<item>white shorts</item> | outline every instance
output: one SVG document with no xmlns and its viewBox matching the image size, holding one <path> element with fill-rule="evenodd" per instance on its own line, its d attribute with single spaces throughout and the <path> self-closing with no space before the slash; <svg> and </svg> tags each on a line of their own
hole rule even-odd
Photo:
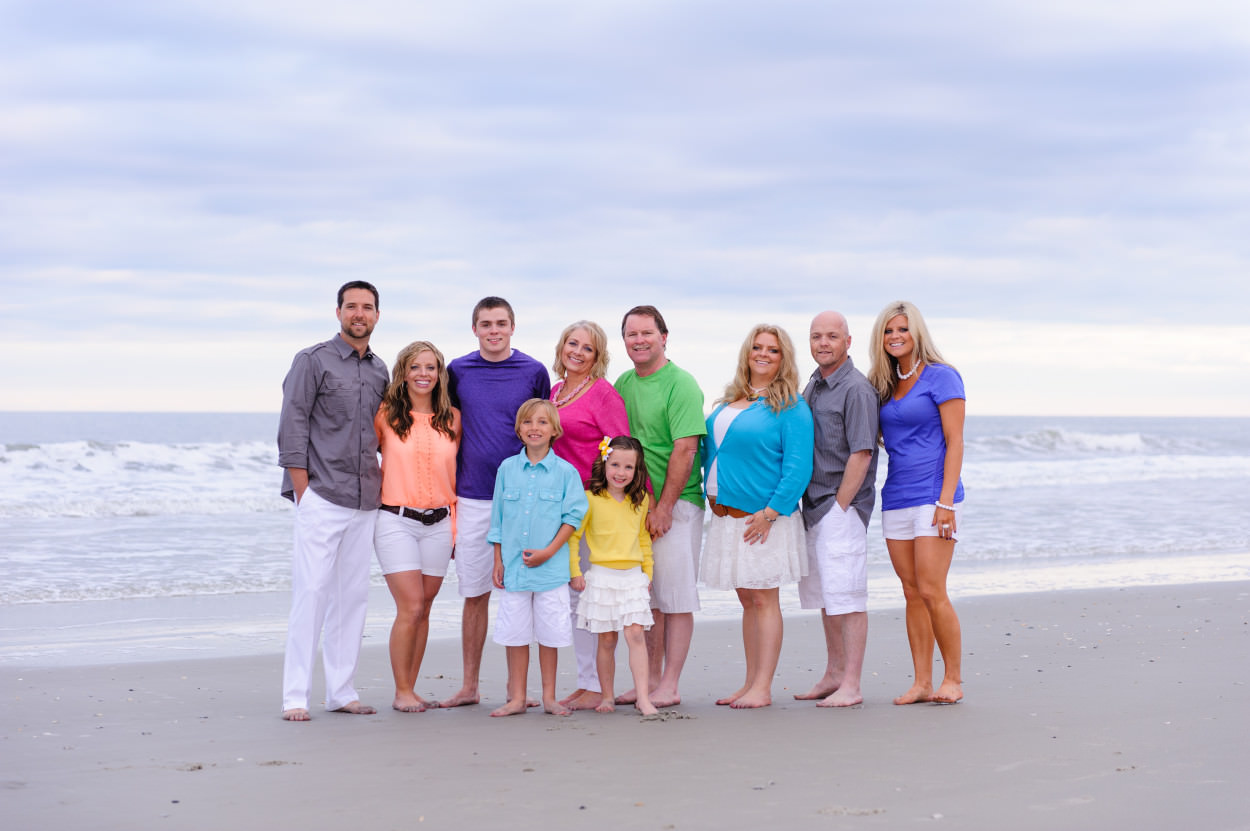
<svg viewBox="0 0 1250 831">
<path fill-rule="evenodd" d="M 867 557 L 866 528 L 854 506 L 845 512 L 835 503 L 815 525 L 807 529 L 806 543 L 809 574 L 798 583 L 800 604 L 802 609 L 824 609 L 827 615 L 839 615 L 867 611 Z"/>
<path fill-rule="evenodd" d="M 672 528 L 662 538 L 652 541 L 653 561 L 653 576 L 651 598 L 651 607 L 665 614 L 696 612 L 700 609 L 697 585 L 703 531 L 704 511 L 687 500 L 679 499 L 674 508 Z"/>
<path fill-rule="evenodd" d="M 494 552 L 492 544 L 486 541 L 491 521 L 491 500 L 457 498 L 457 536 L 455 548 L 456 573 L 460 596 L 466 598 L 479 597 L 490 593 L 494 587 L 493 582 Z"/>
<path fill-rule="evenodd" d="M 882 511 L 882 530 L 886 540 L 912 540 L 918 537 L 938 537 L 938 527 L 932 524 L 936 506 L 930 502 L 917 506 Z M 957 535 L 959 530 L 959 517 L 961 513 L 962 502 L 954 503 Z"/>
<path fill-rule="evenodd" d="M 493 641 L 505 647 L 528 646 L 536 640 L 541 646 L 554 647 L 566 647 L 572 645 L 572 628 L 569 612 L 569 598 L 567 585 L 561 585 L 555 588 L 539 592 L 525 591 L 498 591 L 498 603 Z"/>
<path fill-rule="evenodd" d="M 383 575 L 400 572 L 416 570 L 430 576 L 442 577 L 446 575 L 452 551 L 451 520 L 449 516 L 432 525 L 426 525 L 417 520 L 398 516 L 387 511 L 378 510 L 374 533 L 374 547 Z"/>
</svg>

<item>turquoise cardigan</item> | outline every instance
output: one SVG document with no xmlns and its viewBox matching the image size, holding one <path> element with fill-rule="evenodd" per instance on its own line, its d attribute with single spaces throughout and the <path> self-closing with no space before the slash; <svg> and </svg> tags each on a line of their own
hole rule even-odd
<svg viewBox="0 0 1250 831">
<path fill-rule="evenodd" d="M 781 515 L 793 514 L 811 478 L 813 466 L 814 430 L 810 408 L 802 397 L 777 414 L 762 400 L 754 401 L 736 417 L 719 447 L 714 437 L 714 421 L 726 404 L 719 405 L 706 420 L 708 434 L 702 438 L 705 483 L 713 461 L 719 457 L 717 472 L 717 503 L 754 513 L 768 506 Z"/>
</svg>

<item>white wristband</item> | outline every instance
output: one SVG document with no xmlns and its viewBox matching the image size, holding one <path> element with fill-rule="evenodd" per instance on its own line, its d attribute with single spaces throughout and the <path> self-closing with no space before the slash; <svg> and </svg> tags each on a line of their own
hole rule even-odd
<svg viewBox="0 0 1250 831">
<path fill-rule="evenodd" d="M 955 507 L 952 505 L 947 505 L 939 501 L 935 502 L 936 507 L 947 510 L 953 512 L 955 511 Z"/>
</svg>

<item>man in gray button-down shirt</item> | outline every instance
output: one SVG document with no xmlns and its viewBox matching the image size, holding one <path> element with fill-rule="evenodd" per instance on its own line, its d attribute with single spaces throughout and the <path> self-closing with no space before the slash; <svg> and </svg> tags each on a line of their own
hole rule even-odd
<svg viewBox="0 0 1250 831">
<path fill-rule="evenodd" d="M 369 339 L 379 316 L 378 290 L 365 281 L 351 281 L 339 289 L 336 313 L 342 330 L 331 339 L 298 352 L 283 384 L 283 403 L 278 434 L 279 464 L 284 468 L 282 494 L 296 503 L 291 609 L 286 646 L 283 686 L 283 718 L 290 721 L 308 721 L 311 678 L 318 641 L 324 635 L 325 709 L 355 714 L 372 714 L 376 710 L 360 703 L 353 682 L 365 622 L 374 521 L 380 501 L 381 480 L 374 420 L 388 380 L 385 363 L 369 350 Z"/>
<path fill-rule="evenodd" d="M 807 536 L 809 575 L 798 584 L 801 606 L 806 609 L 821 608 L 827 651 L 827 670 L 808 693 L 794 695 L 801 700 L 820 699 L 817 706 L 844 707 L 862 703 L 860 685 L 867 630 L 866 527 L 874 505 L 879 406 L 875 389 L 853 365 L 848 353 L 851 339 L 845 318 L 837 312 L 822 312 L 812 320 L 809 345 L 817 366 L 803 394 L 812 411 L 815 428 L 813 477 L 803 497 L 803 513 Z"/>
</svg>

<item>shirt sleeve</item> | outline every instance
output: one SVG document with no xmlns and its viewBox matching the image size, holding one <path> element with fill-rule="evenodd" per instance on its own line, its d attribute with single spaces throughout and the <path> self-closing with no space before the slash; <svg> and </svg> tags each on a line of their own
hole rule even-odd
<svg viewBox="0 0 1250 831">
<path fill-rule="evenodd" d="M 310 354 L 304 350 L 296 355 L 282 385 L 283 399 L 278 432 L 279 465 L 284 468 L 307 469 L 311 414 L 317 392 L 318 383 Z"/>
<path fill-rule="evenodd" d="M 586 493 L 582 487 L 580 477 L 575 468 L 561 459 L 564 482 L 564 493 L 561 514 L 561 523 L 569 525 L 574 528 L 580 528 L 587 514 L 588 504 Z"/>
<path fill-rule="evenodd" d="M 503 543 L 502 524 L 503 502 L 502 496 L 505 480 L 507 476 L 507 459 L 498 470 L 495 481 L 491 507 L 491 521 L 489 530 L 486 538 L 488 543 Z"/>
<path fill-rule="evenodd" d="M 706 435 L 707 431 L 703 409 L 703 395 L 692 376 L 686 375 L 679 383 L 674 385 L 672 405 L 668 409 L 671 436 L 674 440 L 685 437 Z"/>
<path fill-rule="evenodd" d="M 811 479 L 813 464 L 814 440 L 814 427 L 810 409 L 803 399 L 799 398 L 793 405 L 778 414 L 781 429 L 782 457 L 781 475 L 777 487 L 767 505 L 779 514 L 786 515 L 793 511 Z"/>
<path fill-rule="evenodd" d="M 934 373 L 934 382 L 931 394 L 934 401 L 938 404 L 944 403 L 949 400 L 966 398 L 962 378 L 956 370 L 946 365 L 934 365 L 934 369 L 940 369 L 941 371 Z"/>
<path fill-rule="evenodd" d="M 650 497 L 646 497 L 639 507 L 640 516 L 638 523 L 639 544 L 643 557 L 642 569 L 650 581 L 653 577 L 653 554 L 651 538 L 647 528 L 646 517 L 650 507 Z"/>
<path fill-rule="evenodd" d="M 879 430 L 879 405 L 875 391 L 863 388 L 849 393 L 845 400 L 844 425 L 848 447 L 851 453 L 875 449 Z"/>
<path fill-rule="evenodd" d="M 587 533 L 593 512 L 593 507 L 588 497 L 586 513 L 583 520 L 571 536 L 568 542 L 570 561 L 570 571 L 571 577 L 581 576 L 579 551 L 580 539 Z"/>
<path fill-rule="evenodd" d="M 630 434 L 628 418 L 623 400 L 619 393 L 604 378 L 596 384 L 602 391 L 599 397 L 599 404 L 596 414 L 596 425 L 601 434 L 613 437 Z"/>
</svg>

